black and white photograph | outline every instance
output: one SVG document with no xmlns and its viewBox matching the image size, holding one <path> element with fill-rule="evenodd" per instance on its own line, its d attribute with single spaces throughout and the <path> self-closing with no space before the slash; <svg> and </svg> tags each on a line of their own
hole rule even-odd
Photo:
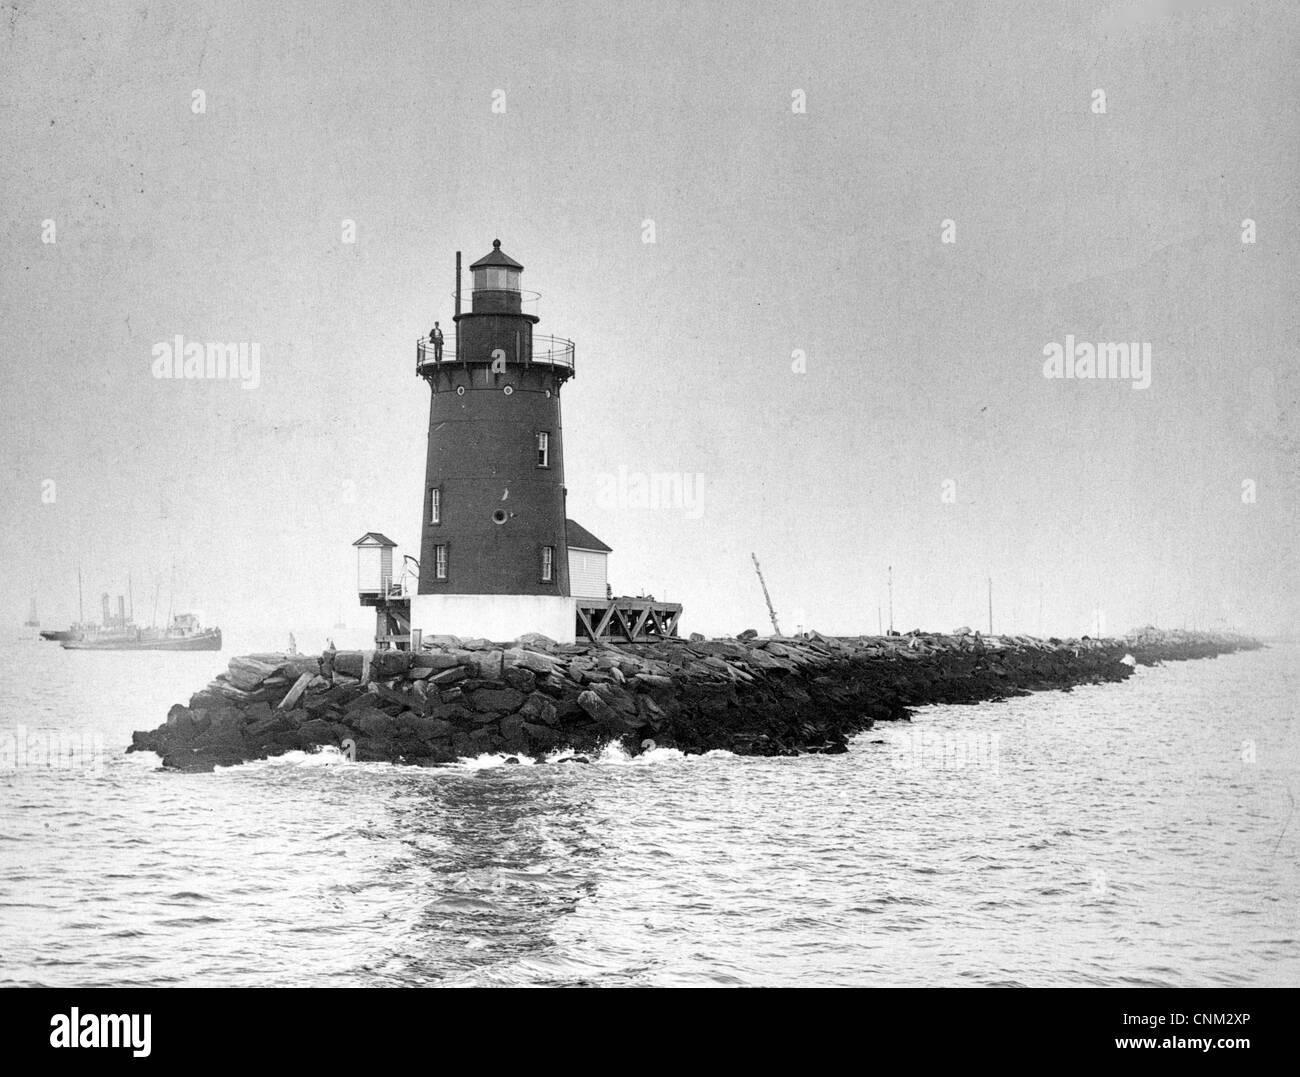
<svg viewBox="0 0 1300 1077">
<path fill-rule="evenodd" d="M 315 995 L 364 988 L 878 989 L 865 1006 L 930 1007 L 937 1020 L 1049 1005 L 1054 1049 L 1089 1057 L 1259 1053 L 1271 1039 L 1264 1009 L 1300 983 L 1300 351 L 1300 6 L 1283 0 L 486 0 L 4 0 L 0 30 L 0 505 L 0 986 L 31 1015 L 4 1022 L 48 1058 L 192 1060 L 196 1035 L 280 1003 L 392 1022 L 391 994 Z M 627 1036 L 642 1040 L 678 1024 L 646 998 Z"/>
</svg>

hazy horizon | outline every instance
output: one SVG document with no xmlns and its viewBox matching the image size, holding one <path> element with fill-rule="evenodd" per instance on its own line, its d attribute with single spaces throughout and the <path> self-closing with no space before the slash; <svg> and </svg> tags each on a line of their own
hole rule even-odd
<svg viewBox="0 0 1300 1077">
<path fill-rule="evenodd" d="M 576 377 L 562 393 L 568 514 L 610 545 L 613 591 L 683 602 L 682 632 L 771 631 L 750 552 L 757 553 L 784 632 L 875 633 L 891 565 L 896 629 L 987 628 L 987 579 L 993 578 L 995 631 L 1080 635 L 1100 608 L 1112 633 L 1151 622 L 1278 634 L 1299 632 L 1296 371 L 1300 9 L 1283 3 L 1123 2 L 1089 4 L 403 5 L 11 4 L 3 38 L 3 309 L 11 342 L 0 368 L 0 443 L 3 447 L 0 609 L 16 628 L 35 593 L 43 626 L 75 620 L 80 564 L 89 619 L 133 577 L 135 613 L 198 610 L 235 640 L 364 643 L 374 618 L 356 605 L 354 538 L 381 530 L 417 557 L 430 393 L 414 375 L 415 338 L 451 318 L 455 251 L 472 263 L 499 239 L 541 296 L 538 331 L 576 340 Z M 176 338 L 259 345 L 258 382 L 155 378 L 153 348 Z M 1044 377 L 1045 351 L 1067 340 L 1150 344 L 1149 381 Z M 678 503 L 641 509 L 622 494 L 642 476 L 680 485 Z"/>
</svg>

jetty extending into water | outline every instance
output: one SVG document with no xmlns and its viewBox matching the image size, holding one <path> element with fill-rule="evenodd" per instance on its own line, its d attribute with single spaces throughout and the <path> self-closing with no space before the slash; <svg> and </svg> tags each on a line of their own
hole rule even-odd
<svg viewBox="0 0 1300 1077">
<path fill-rule="evenodd" d="M 669 640 L 649 645 L 559 644 L 535 635 L 505 645 L 441 636 L 426 641 L 420 651 L 329 652 L 319 657 L 265 653 L 230 659 L 229 668 L 185 704 L 172 706 L 164 726 L 135 734 L 129 751 L 156 751 L 166 768 L 199 771 L 299 750 L 336 746 L 356 759 L 430 766 L 494 752 L 545 759 L 562 749 L 589 753 L 616 739 L 635 754 L 648 742 L 697 754 L 717 748 L 754 756 L 844 752 L 849 738 L 881 721 L 908 720 L 917 706 L 936 703 L 973 703 L 1093 683 L 1123 681 L 1140 665 L 1212 657 L 1262 646 L 1257 640 L 1234 635 L 1149 630 L 1120 639 L 1075 640 L 911 634 L 905 636 L 761 638 Z"/>
</svg>

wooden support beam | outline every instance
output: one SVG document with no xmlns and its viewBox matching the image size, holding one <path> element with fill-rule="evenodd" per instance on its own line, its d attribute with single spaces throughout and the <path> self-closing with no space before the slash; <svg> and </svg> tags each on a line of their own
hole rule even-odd
<svg viewBox="0 0 1300 1077">
<path fill-rule="evenodd" d="M 641 611 L 631 632 L 631 638 L 635 640 L 642 637 L 647 621 L 652 619 L 654 614 L 653 607 L 648 607 Z"/>
<path fill-rule="evenodd" d="M 609 623 L 616 609 L 616 605 L 612 604 L 604 611 L 596 628 L 594 638 L 602 638 L 607 632 Z"/>
</svg>

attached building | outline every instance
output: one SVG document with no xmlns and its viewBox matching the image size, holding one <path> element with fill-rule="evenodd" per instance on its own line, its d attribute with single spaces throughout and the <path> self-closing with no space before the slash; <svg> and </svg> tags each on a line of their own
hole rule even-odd
<svg viewBox="0 0 1300 1077">
<path fill-rule="evenodd" d="M 570 593 L 574 598 L 587 598 L 606 599 L 608 582 L 607 561 L 611 548 L 573 520 L 566 518 L 566 534 L 568 550 Z"/>
</svg>

